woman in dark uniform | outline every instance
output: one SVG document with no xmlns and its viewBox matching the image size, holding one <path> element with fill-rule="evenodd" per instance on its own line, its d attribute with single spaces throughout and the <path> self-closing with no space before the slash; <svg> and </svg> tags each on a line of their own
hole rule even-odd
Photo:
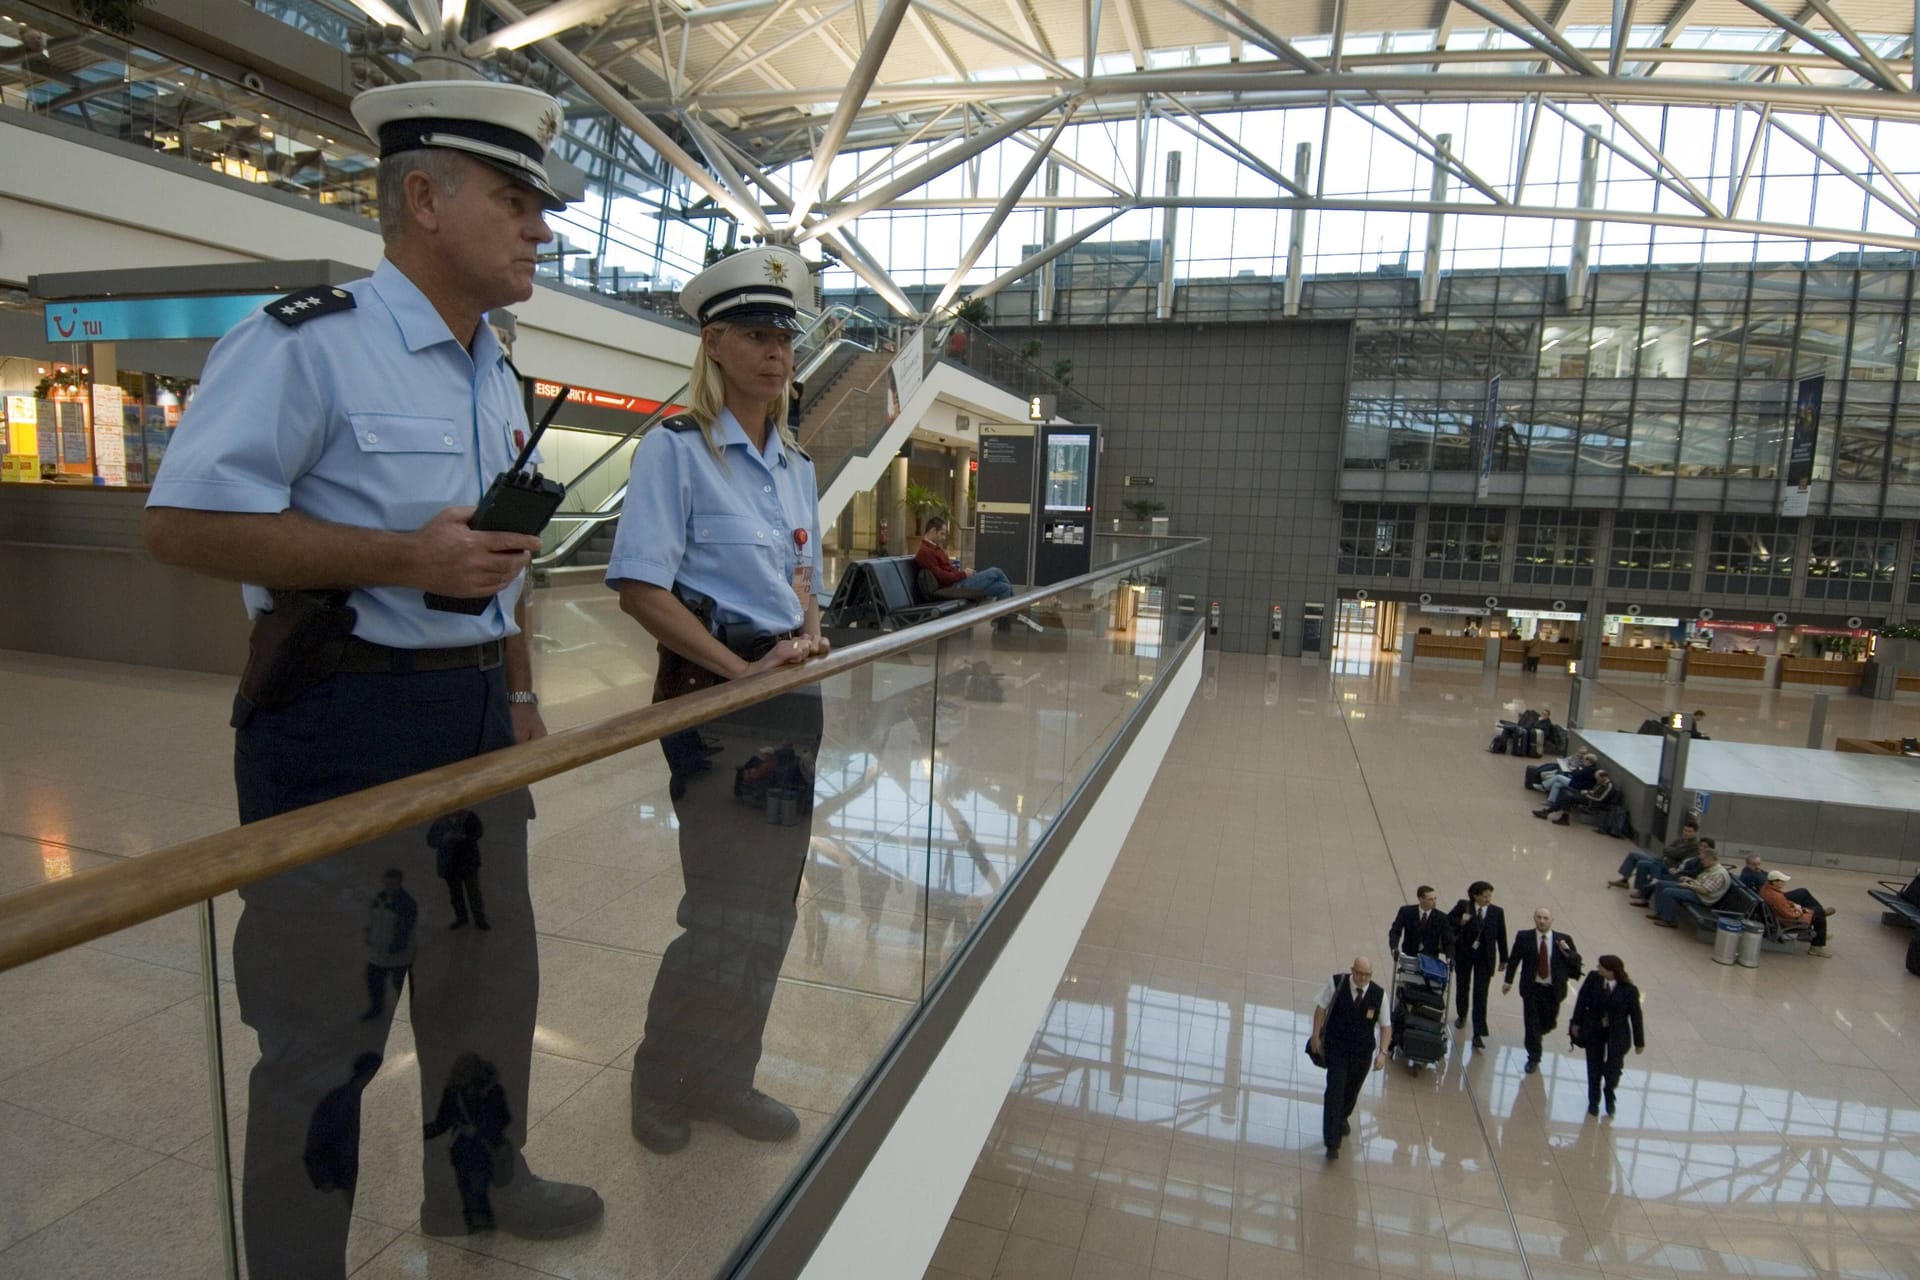
<svg viewBox="0 0 1920 1280">
<path fill-rule="evenodd" d="M 1578 993 L 1569 1029 L 1574 1046 L 1585 1049 L 1588 1079 L 1588 1116 L 1598 1116 L 1603 1096 L 1608 1117 L 1616 1113 L 1616 1091 L 1629 1043 L 1636 1054 L 1644 1052 L 1645 1044 L 1640 996 L 1618 955 L 1601 955 Z"/>
<path fill-rule="evenodd" d="M 805 263 L 792 249 L 769 246 L 731 256 L 687 284 L 680 303 L 702 326 L 690 383 L 690 410 L 641 438 L 606 579 L 626 611 L 659 643 L 655 702 L 826 653 L 813 586 L 819 571 L 819 524 L 815 470 L 786 427 L 799 294 L 812 302 Z M 667 948 L 650 998 L 645 1033 L 634 1059 L 632 1131 L 641 1144 L 664 1155 L 687 1145 L 693 1119 L 718 1120 L 753 1140 L 781 1141 L 798 1130 L 792 1110 L 754 1087 L 765 1022 L 797 916 L 796 899 L 807 851 L 821 715 L 818 688 L 807 688 L 744 709 L 661 741 L 670 769 L 685 891 L 676 916 L 683 933 Z"/>
</svg>

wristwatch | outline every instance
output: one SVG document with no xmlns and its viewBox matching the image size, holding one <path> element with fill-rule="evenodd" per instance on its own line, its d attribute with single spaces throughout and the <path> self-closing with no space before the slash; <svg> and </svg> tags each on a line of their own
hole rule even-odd
<svg viewBox="0 0 1920 1280">
<path fill-rule="evenodd" d="M 540 698 L 536 692 L 529 690 L 509 692 L 508 699 L 510 704 L 528 705 L 538 707 Z"/>
</svg>

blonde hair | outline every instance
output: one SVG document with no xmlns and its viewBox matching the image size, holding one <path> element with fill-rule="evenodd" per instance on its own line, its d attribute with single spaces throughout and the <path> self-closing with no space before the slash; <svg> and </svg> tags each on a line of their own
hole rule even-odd
<svg viewBox="0 0 1920 1280">
<path fill-rule="evenodd" d="M 722 371 L 708 353 L 706 338 L 707 333 L 722 334 L 731 327 L 726 321 L 717 321 L 704 327 L 689 377 L 689 413 L 700 425 L 704 439 L 715 458 L 724 461 L 718 428 L 719 417 L 726 406 L 726 388 Z M 799 444 L 787 424 L 791 391 L 790 383 L 769 406 L 770 419 L 784 446 L 796 450 Z"/>
</svg>

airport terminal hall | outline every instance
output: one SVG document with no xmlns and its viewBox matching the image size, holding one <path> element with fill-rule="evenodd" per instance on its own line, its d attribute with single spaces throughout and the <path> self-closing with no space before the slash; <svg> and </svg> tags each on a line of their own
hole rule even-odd
<svg viewBox="0 0 1920 1280">
<path fill-rule="evenodd" d="M 1920 5 L 1853 0 L 0 0 L 0 1280 L 1920 1280 Z"/>
</svg>

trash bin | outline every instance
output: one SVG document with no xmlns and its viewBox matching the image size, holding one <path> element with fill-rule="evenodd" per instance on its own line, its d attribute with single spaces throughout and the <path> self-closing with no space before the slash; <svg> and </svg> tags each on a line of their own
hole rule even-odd
<svg viewBox="0 0 1920 1280">
<path fill-rule="evenodd" d="M 1739 947 L 1743 934 L 1743 921 L 1737 914 L 1719 914 L 1712 957 L 1717 964 L 1735 965 Z"/>
<path fill-rule="evenodd" d="M 1749 920 L 1744 923 L 1743 931 L 1739 937 L 1737 963 L 1742 967 L 1757 968 L 1765 926 L 1759 921 Z"/>
</svg>

